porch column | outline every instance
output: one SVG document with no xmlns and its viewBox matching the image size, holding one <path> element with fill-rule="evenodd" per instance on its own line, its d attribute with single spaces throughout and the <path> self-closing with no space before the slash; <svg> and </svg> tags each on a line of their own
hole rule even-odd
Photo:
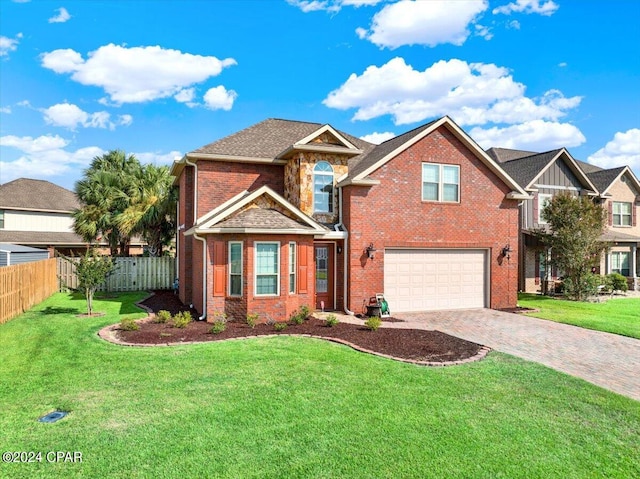
<svg viewBox="0 0 640 479">
<path fill-rule="evenodd" d="M 610 274 L 611 272 L 611 260 L 610 262 L 611 249 L 607 247 L 605 254 L 605 275 Z"/>
<path fill-rule="evenodd" d="M 633 279 L 633 284 L 634 290 L 638 290 L 638 280 L 637 275 L 638 277 L 637 264 L 637 247 L 635 244 L 631 246 L 631 256 L 630 275 Z"/>
</svg>

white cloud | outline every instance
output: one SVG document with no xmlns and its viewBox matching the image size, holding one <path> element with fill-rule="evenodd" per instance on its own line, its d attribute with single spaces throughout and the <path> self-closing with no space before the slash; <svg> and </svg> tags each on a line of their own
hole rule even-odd
<svg viewBox="0 0 640 479">
<path fill-rule="evenodd" d="M 105 153 L 100 147 L 88 147 L 70 151 L 65 148 L 69 145 L 69 141 L 64 139 L 59 136 L 45 135 L 35 138 L 31 137 L 19 137 L 11 135 L 0 137 L 0 146 L 14 148 L 23 153 L 18 159 L 10 161 L 0 161 L 1 182 L 3 183 L 20 177 L 43 178 L 64 174 L 82 169 L 88 166 L 93 158 Z"/>
<path fill-rule="evenodd" d="M 134 153 L 135 156 L 142 164 L 149 163 L 159 166 L 164 165 L 171 165 L 174 161 L 174 160 L 182 158 L 183 154 L 180 152 L 175 150 L 168 153 L 150 152 Z"/>
<path fill-rule="evenodd" d="M 50 69 L 57 73 L 70 73 L 73 80 L 84 85 L 98 86 L 104 89 L 111 101 L 117 104 L 145 102 L 176 95 L 186 88 L 220 74 L 224 68 L 238 64 L 232 57 L 222 60 L 212 56 L 201 56 L 155 46 L 129 48 L 112 44 L 107 44 L 88 54 L 88 59 L 83 59 L 81 54 L 71 49 L 61 49 L 43 54 L 41 58 L 43 67 Z"/>
<path fill-rule="evenodd" d="M 374 132 L 367 135 L 361 136 L 360 139 L 375 144 L 379 144 L 387 140 L 395 137 L 396 135 L 391 132 Z"/>
<path fill-rule="evenodd" d="M 193 88 L 189 88 L 187 89 L 183 89 L 174 95 L 174 99 L 179 102 L 184 103 L 191 103 L 193 100 L 195 96 L 195 89 Z"/>
<path fill-rule="evenodd" d="M 403 0 L 387 5 L 374 15 L 371 26 L 368 31 L 359 27 L 356 32 L 360 38 L 366 39 L 379 46 L 394 49 L 404 45 L 425 45 L 433 47 L 439 44 L 451 43 L 458 46 L 463 44 L 470 34 L 469 25 L 475 23 L 478 16 L 488 8 L 488 2 L 484 0 L 461 0 L 453 2 L 442 0 L 422 1 Z"/>
<path fill-rule="evenodd" d="M 527 150 L 532 151 L 546 151 L 563 147 L 573 147 L 581 145 L 586 139 L 579 129 L 573 125 L 566 123 L 550 122 L 542 120 L 534 120 L 503 128 L 495 127 L 485 129 L 478 127 L 471 129 L 469 134 L 482 148 L 497 147 Z"/>
<path fill-rule="evenodd" d="M 640 129 L 635 128 L 622 132 L 615 133 L 614 138 L 603 147 L 592 155 L 588 157 L 587 161 L 592 164 L 605 168 L 610 168 L 628 165 L 633 169 L 637 176 L 640 174 Z"/>
<path fill-rule="evenodd" d="M 483 38 L 488 41 L 492 39 L 494 35 L 493 34 L 490 28 L 476 23 L 475 28 L 475 35 Z"/>
<path fill-rule="evenodd" d="M 518 20 L 513 20 L 507 24 L 507 27 L 513 29 L 518 30 L 522 27 L 521 26 Z"/>
<path fill-rule="evenodd" d="M 235 100 L 237 97 L 237 93 L 233 90 L 228 90 L 223 86 L 222 85 L 209 89 L 204 96 L 205 106 L 208 108 L 213 110 L 220 109 L 227 111 L 231 109 Z"/>
<path fill-rule="evenodd" d="M 568 63 L 567 65 L 567 62 L 562 62 L 558 64 L 558 67 L 565 68 L 563 67 L 567 67 Z"/>
<path fill-rule="evenodd" d="M 63 23 L 67 21 L 71 18 L 71 16 L 65 8 L 60 8 L 55 11 L 59 12 L 54 16 L 50 18 L 49 18 L 48 22 L 51 23 Z"/>
<path fill-rule="evenodd" d="M 305 13 L 317 11 L 326 11 L 332 13 L 339 12 L 343 6 L 352 6 L 357 8 L 363 6 L 374 6 L 383 1 L 384 0 L 286 0 L 289 4 L 300 9 Z"/>
<path fill-rule="evenodd" d="M 22 33 L 18 33 L 15 38 L 11 38 L 4 36 L 0 36 L 0 56 L 7 56 L 11 52 L 17 50 L 17 46 L 19 42 L 19 40 L 23 37 Z"/>
<path fill-rule="evenodd" d="M 111 115 L 105 111 L 90 113 L 85 112 L 76 105 L 67 103 L 61 103 L 42 110 L 44 118 L 47 124 L 67 128 L 71 130 L 76 130 L 78 126 L 89 128 L 100 128 L 114 130 L 117 125 L 129 126 L 133 119 L 130 115 L 120 115 L 116 121 L 111 121 Z"/>
<path fill-rule="evenodd" d="M 9 114 L 13 113 L 12 112 L 11 107 L 9 106 L 5 107 L 0 107 L 0 113 Z"/>
<path fill-rule="evenodd" d="M 512 12 L 530 14 L 538 14 L 548 16 L 552 15 L 559 7 L 553 0 L 519 0 L 493 9 L 492 14 L 503 14 L 510 15 Z"/>
<path fill-rule="evenodd" d="M 396 57 L 380 67 L 371 65 L 360 75 L 352 74 L 342 86 L 331 92 L 323 102 L 328 107 L 343 110 L 356 108 L 353 120 L 368 120 L 385 115 L 392 115 L 396 125 L 412 123 L 439 116 L 449 115 L 462 125 L 478 125 L 488 123 L 518 123 L 539 119 L 555 121 L 566 115 L 566 111 L 579 106 L 582 97 L 565 98 L 561 92 L 554 90 L 546 92 L 541 98 L 533 99 L 525 96 L 525 85 L 514 80 L 508 69 L 491 64 L 471 63 L 456 59 L 438 61 L 422 72 L 405 63 L 404 58 Z"/>
</svg>

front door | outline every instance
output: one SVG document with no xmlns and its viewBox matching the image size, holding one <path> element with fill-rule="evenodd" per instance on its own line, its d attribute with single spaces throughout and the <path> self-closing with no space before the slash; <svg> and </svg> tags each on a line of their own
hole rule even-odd
<svg viewBox="0 0 640 479">
<path fill-rule="evenodd" d="M 316 301 L 315 308 L 321 310 L 334 310 L 334 275 L 333 266 L 334 262 L 333 255 L 333 244 L 314 244 L 315 274 L 316 281 L 315 288 Z"/>
</svg>

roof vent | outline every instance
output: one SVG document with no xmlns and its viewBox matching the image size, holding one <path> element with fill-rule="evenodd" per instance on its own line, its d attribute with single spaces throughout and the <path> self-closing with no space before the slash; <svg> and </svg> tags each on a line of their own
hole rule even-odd
<svg viewBox="0 0 640 479">
<path fill-rule="evenodd" d="M 37 421 L 47 423 L 52 423 L 57 421 L 65 417 L 68 413 L 69 412 L 59 411 L 54 411 L 42 417 Z"/>
</svg>

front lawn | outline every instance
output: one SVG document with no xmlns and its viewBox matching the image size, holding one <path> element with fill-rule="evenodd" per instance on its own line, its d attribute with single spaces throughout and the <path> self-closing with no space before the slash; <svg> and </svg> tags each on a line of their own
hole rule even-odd
<svg viewBox="0 0 640 479">
<path fill-rule="evenodd" d="M 228 478 L 299 477 L 531 478 L 640 477 L 640 403 L 539 365 L 495 352 L 482 361 L 462 366 L 439 368 L 420 367 L 360 353 L 344 346 L 309 338 L 277 337 L 170 347 L 123 347 L 101 341 L 95 334 L 102 326 L 119 321 L 123 317 L 141 317 L 132 305 L 143 294 L 120 294 L 118 299 L 96 300 L 96 311 L 107 311 L 107 316 L 89 319 L 76 317 L 85 304 L 81 298 L 59 293 L 30 311 L 0 327 L 0 427 L 3 451 L 42 451 L 43 462 L 0 465 L 0 477 Z M 82 452 L 82 463 L 55 463 L 46 461 L 46 451 Z M 36 418 L 55 409 L 71 411 L 68 417 L 54 424 L 38 423 Z"/>
<path fill-rule="evenodd" d="M 640 339 L 640 298 L 611 299 L 601 303 L 579 302 L 526 293 L 520 293 L 518 297 L 518 306 L 537 309 L 540 311 L 526 314 L 535 317 L 578 326 L 586 328 L 613 333 Z"/>
</svg>

